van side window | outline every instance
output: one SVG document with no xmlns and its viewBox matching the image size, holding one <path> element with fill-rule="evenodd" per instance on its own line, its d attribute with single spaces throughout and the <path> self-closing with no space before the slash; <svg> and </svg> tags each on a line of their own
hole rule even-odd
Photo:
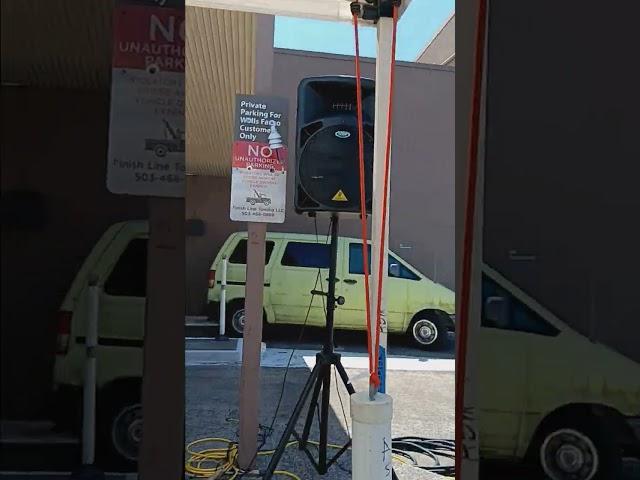
<svg viewBox="0 0 640 480">
<path fill-rule="evenodd" d="M 241 239 L 238 243 L 230 257 L 228 262 L 235 264 L 246 264 L 247 260 L 247 239 Z M 265 265 L 269 263 L 271 255 L 275 245 L 273 241 L 267 241 L 265 248 Z"/>
<path fill-rule="evenodd" d="M 147 263 L 147 239 L 134 239 L 129 244 L 118 260 L 113 270 L 105 283 L 104 288 L 105 293 L 113 296 L 146 297 Z"/>
<path fill-rule="evenodd" d="M 287 266 L 328 269 L 330 266 L 330 245 L 322 243 L 289 242 L 286 247 L 281 262 L 282 265 Z"/>
<path fill-rule="evenodd" d="M 392 274 L 390 269 L 389 272 L 389 277 L 395 278 L 399 278 L 413 280 L 419 280 L 420 278 L 411 271 L 403 264 L 401 262 L 391 255 L 389 255 L 388 260 L 389 268 L 393 264 L 399 265 L 399 274 Z M 362 251 L 362 249 L 359 250 Z"/>
<path fill-rule="evenodd" d="M 349 248 L 349 273 L 351 274 L 364 275 L 363 266 L 362 244 L 350 243 Z M 420 278 L 393 256 L 389 254 L 388 261 L 388 265 L 396 264 L 399 265 L 399 274 L 393 274 L 389 269 L 389 278 L 400 278 L 412 280 L 420 280 Z M 369 270 L 371 267 L 371 245 L 368 246 L 369 254 Z"/>
<path fill-rule="evenodd" d="M 482 312 L 481 325 L 485 327 L 516 331 L 547 336 L 557 336 L 560 331 L 494 281 L 483 274 L 482 279 Z"/>
</svg>

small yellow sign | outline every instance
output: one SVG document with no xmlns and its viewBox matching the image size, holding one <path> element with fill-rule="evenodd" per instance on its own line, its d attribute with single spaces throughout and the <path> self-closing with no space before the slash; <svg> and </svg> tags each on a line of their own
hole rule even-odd
<svg viewBox="0 0 640 480">
<path fill-rule="evenodd" d="M 339 201 L 341 202 L 348 201 L 347 197 L 345 195 L 342 190 L 338 190 L 338 192 L 336 193 L 332 199 L 334 201 Z"/>
</svg>

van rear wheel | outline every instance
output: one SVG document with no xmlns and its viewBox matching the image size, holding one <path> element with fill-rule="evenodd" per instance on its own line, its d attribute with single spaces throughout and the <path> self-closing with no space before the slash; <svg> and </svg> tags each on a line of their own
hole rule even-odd
<svg viewBox="0 0 640 480">
<path fill-rule="evenodd" d="M 417 315 L 412 321 L 408 331 L 414 345 L 424 350 L 437 350 L 443 348 L 447 341 L 448 330 L 445 322 L 437 312 L 425 312 Z"/>
<path fill-rule="evenodd" d="M 236 300 L 228 303 L 226 310 L 226 321 L 225 330 L 230 337 L 242 337 L 243 335 L 245 323 L 245 315 L 244 300 Z M 268 326 L 266 313 L 263 308 L 263 333 L 265 332 Z"/>
<path fill-rule="evenodd" d="M 226 326 L 230 336 L 235 337 L 242 337 L 244 329 L 245 319 L 245 310 L 243 304 L 238 304 L 231 307 L 227 316 L 227 326 Z"/>
<path fill-rule="evenodd" d="M 538 458 L 541 469 L 550 480 L 605 480 L 617 478 L 621 478 L 622 466 L 622 452 L 611 437 L 607 436 L 597 420 L 589 418 L 566 418 L 547 427 L 541 436 L 538 445 Z"/>
</svg>

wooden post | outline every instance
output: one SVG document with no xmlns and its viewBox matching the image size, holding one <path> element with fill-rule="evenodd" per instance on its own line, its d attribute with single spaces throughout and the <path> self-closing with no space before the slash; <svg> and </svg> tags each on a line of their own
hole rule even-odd
<svg viewBox="0 0 640 480">
<path fill-rule="evenodd" d="M 238 462 L 242 469 L 250 469 L 255 459 L 259 429 L 259 416 L 260 365 L 263 313 L 265 243 L 267 227 L 267 223 L 248 223 L 248 230 L 245 317 L 240 388 L 240 444 Z"/>
<path fill-rule="evenodd" d="M 260 369 L 263 311 L 264 268 L 265 260 L 265 244 L 267 223 L 248 223 L 247 263 L 245 301 L 245 321 L 239 399 L 239 417 L 240 422 L 238 464 L 242 469 L 251 469 L 255 461 L 259 428 L 260 380 Z M 273 66 L 273 45 L 274 17 L 270 15 L 256 15 L 255 67 L 254 94 L 269 94 L 271 89 Z"/>
<path fill-rule="evenodd" d="M 139 457 L 139 473 L 141 480 L 172 479 L 184 478 L 184 405 L 185 383 L 184 363 L 185 315 L 185 258 L 184 199 L 172 198 L 149 198 L 150 235 L 148 247 L 147 284 L 144 347 L 144 361 L 142 394 L 143 416 L 143 434 Z"/>
</svg>

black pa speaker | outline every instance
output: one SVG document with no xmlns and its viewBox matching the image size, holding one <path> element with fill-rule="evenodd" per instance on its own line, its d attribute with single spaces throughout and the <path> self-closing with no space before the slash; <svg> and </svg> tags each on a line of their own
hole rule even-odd
<svg viewBox="0 0 640 480">
<path fill-rule="evenodd" d="M 360 191 L 356 91 L 356 78 L 347 76 L 324 76 L 303 79 L 298 88 L 296 131 L 296 162 L 295 209 L 297 213 L 310 212 L 360 212 Z M 365 192 L 367 213 L 371 211 L 373 157 L 375 82 L 370 79 L 362 79 L 363 134 L 365 174 Z"/>
</svg>

